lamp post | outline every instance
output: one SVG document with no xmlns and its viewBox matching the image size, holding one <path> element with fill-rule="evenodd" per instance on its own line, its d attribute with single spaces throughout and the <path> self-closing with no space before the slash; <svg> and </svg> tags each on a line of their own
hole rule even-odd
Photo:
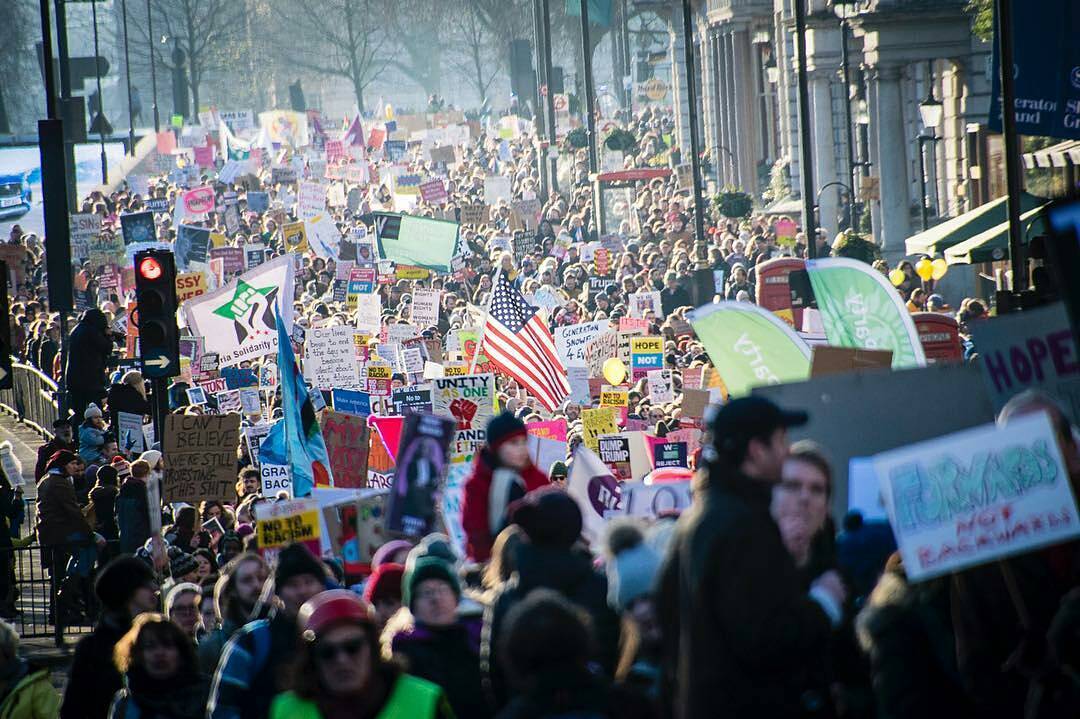
<svg viewBox="0 0 1080 719">
<path fill-rule="evenodd" d="M 795 32 L 794 40 L 796 48 L 797 62 L 798 110 L 798 124 L 800 143 L 800 170 L 802 189 L 803 219 L 803 228 L 807 238 L 807 259 L 817 259 L 817 237 L 813 203 L 815 195 L 813 185 L 812 143 L 808 91 L 806 39 L 806 0 L 794 0 Z"/>
<path fill-rule="evenodd" d="M 151 5 L 151 0 L 146 0 L 147 22 L 147 39 L 150 58 L 151 79 L 152 83 L 153 118 L 155 134 L 160 133 L 160 125 L 156 76 L 156 50 L 154 46 L 154 38 Z"/>
<path fill-rule="evenodd" d="M 919 111 L 926 133 L 917 137 L 919 150 L 920 172 L 922 230 L 925 231 L 928 227 L 927 169 L 924 152 L 924 146 L 928 143 L 930 147 L 930 163 L 932 167 L 936 157 L 936 128 L 941 124 L 943 113 L 943 104 L 934 96 L 933 81 L 933 70 L 932 61 L 928 61 L 927 76 L 928 90 L 927 97 L 919 104 Z"/>
<path fill-rule="evenodd" d="M 869 135 L 868 131 L 870 119 L 865 99 L 860 99 L 857 104 L 857 109 L 854 119 L 857 130 L 857 138 L 858 160 L 855 164 L 858 174 L 852 178 L 853 188 L 857 187 L 862 188 L 861 178 L 869 178 L 871 163 L 869 157 Z M 860 216 L 862 211 L 862 200 L 858 203 Z"/>
<path fill-rule="evenodd" d="M 108 180 L 108 165 L 105 147 L 105 121 L 101 80 L 101 68 L 98 60 L 100 56 L 99 43 L 99 32 L 96 5 L 98 0 L 92 0 L 92 16 L 96 78 L 98 110 L 97 114 L 100 146 L 100 157 L 102 184 L 106 184 Z"/>
<path fill-rule="evenodd" d="M 848 180 L 854 185 L 857 168 L 855 163 L 854 150 L 850 75 L 848 51 L 849 18 L 858 12 L 858 0 L 834 0 L 833 7 L 834 12 L 840 19 L 841 55 L 841 69 L 844 92 L 845 124 L 845 132 L 848 163 Z M 858 211 L 853 194 L 849 199 L 849 230 L 853 232 L 857 231 L 858 219 Z"/>
</svg>

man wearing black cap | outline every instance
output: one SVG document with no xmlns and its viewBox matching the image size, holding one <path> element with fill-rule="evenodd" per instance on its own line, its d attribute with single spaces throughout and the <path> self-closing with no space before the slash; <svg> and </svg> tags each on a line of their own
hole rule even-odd
<svg viewBox="0 0 1080 719">
<path fill-rule="evenodd" d="M 41 479 L 46 471 L 46 466 L 53 455 L 59 451 L 77 452 L 77 448 L 73 439 L 73 427 L 68 419 L 57 419 L 53 424 L 53 438 L 45 444 L 38 448 L 34 477 L 35 482 Z"/>
<path fill-rule="evenodd" d="M 820 685 L 810 678 L 822 668 L 832 627 L 839 623 L 845 591 L 834 570 L 815 580 L 808 597 L 769 511 L 772 487 L 780 481 L 782 466 L 788 452 L 787 429 L 806 423 L 806 413 L 784 411 L 761 397 L 735 399 L 720 409 L 710 421 L 711 445 L 705 448 L 705 470 L 694 489 L 694 505 L 681 517 L 660 577 L 657 608 L 665 640 L 662 683 L 665 704 L 673 707 L 674 718 L 710 716 L 721 710 L 728 716 L 804 717 L 827 708 L 827 698 L 809 689 Z"/>
<path fill-rule="evenodd" d="M 106 719 L 115 693 L 122 687 L 122 678 L 113 661 L 114 646 L 129 629 L 134 618 L 140 613 L 157 610 L 157 587 L 153 571 L 147 563 L 129 555 L 122 555 L 109 563 L 99 572 L 95 584 L 95 592 L 103 608 L 101 617 L 92 633 L 80 640 L 76 646 L 69 678 L 60 712 L 61 719 Z"/>
<path fill-rule="evenodd" d="M 332 586 L 325 565 L 302 544 L 292 543 L 279 552 L 274 575 L 274 586 L 281 605 L 270 619 L 257 620 L 244 626 L 226 644 L 214 675 L 207 710 L 208 719 L 266 719 L 273 697 L 284 689 L 279 684 L 283 666 L 295 657 L 299 639 L 296 618 L 302 605 L 313 597 Z"/>
</svg>

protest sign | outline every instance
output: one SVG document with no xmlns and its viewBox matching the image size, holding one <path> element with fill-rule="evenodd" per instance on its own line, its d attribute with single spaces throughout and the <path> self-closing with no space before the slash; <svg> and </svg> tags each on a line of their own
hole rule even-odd
<svg viewBox="0 0 1080 719">
<path fill-rule="evenodd" d="M 450 455 L 452 463 L 471 463 L 473 457 L 486 441 L 486 424 L 495 415 L 495 376 L 489 373 L 484 374 L 437 378 L 432 381 L 432 412 L 436 415 L 453 418 L 455 422 L 455 433 Z"/>
<path fill-rule="evenodd" d="M 616 331 L 606 330 L 590 339 L 585 346 L 585 362 L 588 369 L 588 376 L 599 377 L 603 375 L 603 364 L 609 359 L 617 356 L 618 348 L 618 337 Z"/>
<path fill-rule="evenodd" d="M 248 448 L 248 454 L 251 459 L 252 464 L 257 467 L 261 467 L 260 456 L 260 452 L 261 444 L 271 429 L 271 425 L 264 422 L 260 422 L 252 426 L 248 427 L 243 430 L 244 438 Z"/>
<path fill-rule="evenodd" d="M 140 243 L 156 241 L 156 228 L 153 213 L 149 211 L 134 213 L 128 213 L 120 216 L 124 246 Z"/>
<path fill-rule="evenodd" d="M 613 475 L 621 481 L 630 480 L 632 476 L 630 461 L 630 442 L 627 436 L 613 435 L 615 436 L 599 436 L 598 441 L 599 455 L 601 460 L 611 471 Z"/>
<path fill-rule="evenodd" d="M 555 461 L 566 461 L 567 439 L 567 425 L 565 419 L 527 423 L 529 453 L 533 462 L 541 472 L 547 474 Z"/>
<path fill-rule="evenodd" d="M 313 556 L 320 556 L 321 552 L 320 544 L 321 532 L 320 511 L 317 500 L 312 498 L 304 498 L 263 504 L 259 508 L 256 520 L 256 534 L 259 552 L 269 560 L 275 557 L 286 546 L 294 542 L 302 544 L 310 550 Z"/>
<path fill-rule="evenodd" d="M 420 184 L 419 188 L 422 199 L 426 202 L 433 205 L 440 205 L 445 203 L 448 199 L 446 188 L 442 180 L 436 178 Z"/>
<path fill-rule="evenodd" d="M 188 404 L 195 406 L 205 405 L 207 402 L 207 391 L 202 387 L 188 387 L 185 392 L 187 397 Z"/>
<path fill-rule="evenodd" d="M 441 291 L 437 289 L 416 289 L 412 295 L 411 318 L 413 323 L 419 327 L 427 327 L 437 325 L 439 320 L 439 315 Z"/>
<path fill-rule="evenodd" d="M 461 224 L 465 224 L 477 226 L 487 223 L 489 211 L 488 204 L 475 204 L 473 205 L 462 205 L 459 209 L 459 217 Z"/>
<path fill-rule="evenodd" d="M 385 363 L 369 363 L 365 369 L 365 384 L 367 393 L 372 397 L 389 397 L 391 394 L 391 380 L 392 370 L 390 365 Z"/>
<path fill-rule="evenodd" d="M 1053 424 L 1045 412 L 1013 418 L 1006 427 L 989 424 L 873 456 L 873 463 L 904 564 L 905 572 L 910 581 L 920 581 L 1045 546 L 1064 542 L 1080 536 L 1080 520 Z"/>
<path fill-rule="evenodd" d="M 302 220 L 309 220 L 326 212 L 326 188 L 323 184 L 316 182 L 300 182 L 298 189 L 298 217 Z"/>
<path fill-rule="evenodd" d="M 174 253 L 176 260 L 176 264 L 179 269 L 187 269 L 195 265 L 206 265 L 209 259 L 210 229 L 189 225 L 180 225 L 177 230 L 177 236 L 174 248 Z"/>
<path fill-rule="evenodd" d="M 554 335 L 555 346 L 560 358 L 566 366 L 577 365 L 581 366 L 586 364 L 585 350 L 587 343 L 609 328 L 609 324 L 607 320 L 588 322 L 556 328 Z"/>
<path fill-rule="evenodd" d="M 663 314 L 661 298 L 659 291 L 651 291 L 634 293 L 629 296 L 629 310 L 631 318 L 645 318 L 649 312 L 652 312 L 656 318 L 663 318 Z"/>
<path fill-rule="evenodd" d="M 652 520 L 670 513 L 680 513 L 691 506 L 691 490 L 689 481 L 669 482 L 651 484 L 635 481 L 622 483 L 619 488 L 621 501 L 620 508 L 621 514 Z"/>
<path fill-rule="evenodd" d="M 228 247 L 218 247 L 212 248 L 209 252 L 210 259 L 221 259 L 225 275 L 230 276 L 241 274 L 245 269 L 245 252 L 243 248 L 227 246 Z"/>
<path fill-rule="evenodd" d="M 266 258 L 266 246 L 260 243 L 254 243 L 250 244 L 245 244 L 243 248 L 244 256 L 244 269 L 249 270 L 262 264 Z"/>
<path fill-rule="evenodd" d="M 248 210 L 259 213 L 269 210 L 269 193 L 260 191 L 258 192 L 253 191 L 246 194 L 246 198 Z"/>
<path fill-rule="evenodd" d="M 651 370 L 647 372 L 647 385 L 650 402 L 654 404 L 666 404 L 674 401 L 674 390 L 671 370 Z"/>
<path fill-rule="evenodd" d="M 484 178 L 483 187 L 483 193 L 484 203 L 490 206 L 495 204 L 500 200 L 504 200 L 508 202 L 512 199 L 512 185 L 511 178 L 500 175 L 489 175 Z"/>
<path fill-rule="evenodd" d="M 570 401 L 575 404 L 582 405 L 588 405 L 591 400 L 591 395 L 589 387 L 589 368 L 576 366 L 567 367 L 567 378 L 571 388 Z"/>
<path fill-rule="evenodd" d="M 598 439 L 601 435 L 618 434 L 618 428 L 615 422 L 615 409 L 610 407 L 582 410 L 581 415 L 583 430 L 583 441 L 586 447 L 596 452 L 600 449 Z"/>
<path fill-rule="evenodd" d="M 287 223 L 281 227 L 282 236 L 286 252 L 302 254 L 307 252 L 309 248 L 306 226 L 304 222 Z"/>
<path fill-rule="evenodd" d="M 255 414 L 260 414 L 262 410 L 259 392 L 258 388 L 245 388 L 239 390 L 240 408 L 241 412 L 248 415 Z"/>
<path fill-rule="evenodd" d="M 400 265 L 423 268 L 440 273 L 451 273 L 451 262 L 458 242 L 459 224 L 452 222 L 415 216 L 384 213 L 375 213 L 376 238 L 381 259 L 391 260 Z"/>
<path fill-rule="evenodd" d="M 456 425 L 453 419 L 423 414 L 411 414 L 405 417 L 396 459 L 394 482 L 387 510 L 387 528 L 389 532 L 415 537 L 423 537 L 436 529 L 438 494 L 446 477 L 449 447 Z"/>
<path fill-rule="evenodd" d="M 92 213 L 70 215 L 69 226 L 71 249 L 72 258 L 84 259 L 88 258 L 90 243 L 101 234 L 102 220 L 100 215 Z"/>
<path fill-rule="evenodd" d="M 635 337 L 630 339 L 631 369 L 631 379 L 635 381 L 646 376 L 649 371 L 662 369 L 664 364 L 663 347 L 663 337 L 657 336 L 653 337 Z"/>
<path fill-rule="evenodd" d="M 312 328 L 307 331 L 305 343 L 304 376 L 316 387 L 323 389 L 331 389 L 335 387 L 350 388 L 359 388 L 359 382 L 355 349 L 353 340 L 354 328 L 346 326 L 335 326 L 331 327 Z"/>
<path fill-rule="evenodd" d="M 251 270 L 218 290 L 188 300 L 182 307 L 193 334 L 206 338 L 206 351 L 219 353 L 221 366 L 229 366 L 277 352 L 276 315 L 280 307 L 282 322 L 291 333 L 294 283 L 293 276 L 295 263 L 292 255 L 284 255 Z"/>
<path fill-rule="evenodd" d="M 653 467 L 657 469 L 671 467 L 688 467 L 688 461 L 687 444 L 684 442 L 666 442 L 662 441 L 656 442 L 650 441 L 652 451 Z"/>
<path fill-rule="evenodd" d="M 293 496 L 292 480 L 290 467 L 286 465 L 263 462 L 260 466 L 260 474 L 263 497 L 277 497 L 283 492 L 289 497 Z"/>
<path fill-rule="evenodd" d="M 431 385 L 411 385 L 392 390 L 391 401 L 394 413 L 398 415 L 403 415 L 411 412 L 432 413 Z"/>
<path fill-rule="evenodd" d="M 206 273 L 201 271 L 178 273 L 175 280 L 177 301 L 181 303 L 194 297 L 203 295 L 208 291 L 208 287 L 206 277 Z"/>
<path fill-rule="evenodd" d="M 371 404 L 370 395 L 366 392 L 336 388 L 332 388 L 332 399 L 333 407 L 335 411 L 363 417 L 368 417 L 371 413 Z"/>
<path fill-rule="evenodd" d="M 366 486 L 367 480 L 368 428 L 364 418 L 338 411 L 328 410 L 321 413 L 320 422 L 334 481 L 334 488 L 358 488 Z"/>
<path fill-rule="evenodd" d="M 119 411 L 118 414 L 117 443 L 120 450 L 129 455 L 140 455 L 146 448 L 144 443 L 142 415 Z"/>
<path fill-rule="evenodd" d="M 237 413 L 241 412 L 242 407 L 239 390 L 228 390 L 216 393 L 215 398 L 219 413 Z"/>
<path fill-rule="evenodd" d="M 1063 303 L 1057 302 L 1051 305 L 997 317 L 971 324 L 971 329 L 980 357 L 980 364 L 995 411 L 1000 410 L 1011 396 L 1031 387 L 1042 390 L 1057 400 L 1073 424 L 1080 423 L 1080 360 Z"/>
<path fill-rule="evenodd" d="M 169 502 L 214 500 L 231 501 L 235 498 L 236 464 L 236 451 L 239 444 L 240 416 L 236 414 L 208 416 L 168 414 L 165 418 L 163 437 L 164 474 L 162 480 L 162 499 Z"/>
<path fill-rule="evenodd" d="M 356 329 L 369 334 L 379 334 L 381 327 L 381 296 L 377 293 L 367 293 L 349 296 L 355 297 L 357 317 L 356 324 Z"/>
</svg>

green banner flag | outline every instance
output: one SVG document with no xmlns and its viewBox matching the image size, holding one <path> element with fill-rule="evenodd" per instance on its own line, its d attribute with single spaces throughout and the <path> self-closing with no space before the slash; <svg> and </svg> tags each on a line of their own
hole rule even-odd
<svg viewBox="0 0 1080 719">
<path fill-rule="evenodd" d="M 807 261 L 806 266 L 829 344 L 844 347 L 877 350 L 891 350 L 893 354 L 892 368 L 920 367 L 927 365 L 916 327 L 899 294 L 886 277 L 866 263 L 846 258 L 827 258 Z"/>
<path fill-rule="evenodd" d="M 454 222 L 394 213 L 375 213 L 377 239 L 381 258 L 393 261 L 398 264 L 422 267 L 445 275 L 451 271 L 451 262 L 458 244 L 459 224 Z"/>
<path fill-rule="evenodd" d="M 752 387 L 806 380 L 809 375 L 811 360 L 811 348 L 780 318 L 756 304 L 745 302 L 725 301 L 703 306 L 690 313 L 690 323 L 732 397 L 747 395 Z"/>
</svg>

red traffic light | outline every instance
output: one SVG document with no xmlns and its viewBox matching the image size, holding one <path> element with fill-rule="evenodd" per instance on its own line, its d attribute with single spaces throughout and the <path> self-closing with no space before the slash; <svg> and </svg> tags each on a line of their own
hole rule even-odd
<svg viewBox="0 0 1080 719">
<path fill-rule="evenodd" d="M 156 258 L 150 257 L 146 257 L 140 262 L 138 267 L 139 273 L 144 279 L 151 280 L 157 280 L 163 275 L 163 269 L 160 263 Z"/>
</svg>

